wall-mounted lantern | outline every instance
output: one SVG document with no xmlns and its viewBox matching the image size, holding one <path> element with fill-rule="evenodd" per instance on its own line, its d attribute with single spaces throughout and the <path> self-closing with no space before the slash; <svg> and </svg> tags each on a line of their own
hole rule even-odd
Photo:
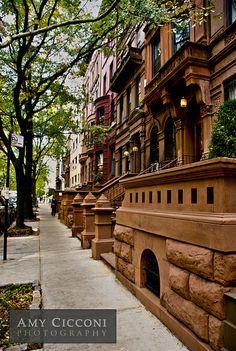
<svg viewBox="0 0 236 351">
<path fill-rule="evenodd" d="M 184 108 L 187 107 L 187 99 L 183 96 L 180 101 L 180 106 Z"/>
</svg>

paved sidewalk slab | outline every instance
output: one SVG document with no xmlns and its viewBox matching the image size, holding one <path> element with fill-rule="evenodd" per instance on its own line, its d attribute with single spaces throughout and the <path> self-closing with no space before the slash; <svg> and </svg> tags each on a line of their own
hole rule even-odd
<svg viewBox="0 0 236 351">
<path fill-rule="evenodd" d="M 117 309 L 117 344 L 44 344 L 43 351 L 81 351 L 85 350 L 94 351 L 100 350 L 109 351 L 187 351 L 180 341 L 173 336 L 170 331 L 137 300 L 115 277 L 114 273 L 101 261 L 96 261 L 91 258 L 91 250 L 82 250 L 78 238 L 72 238 L 71 231 L 56 218 L 51 216 L 49 205 L 40 205 L 40 222 L 32 223 L 34 227 L 38 225 L 40 229 L 40 236 L 36 236 L 16 238 L 8 238 L 8 259 L 5 263 L 0 259 L 0 285 L 15 283 L 25 283 L 39 280 L 42 286 L 43 309 Z M 3 238 L 0 238 L 0 247 L 2 255 Z"/>
<path fill-rule="evenodd" d="M 33 282 L 35 280 L 39 280 L 40 276 L 39 246 L 39 236 L 31 236 L 27 237 L 9 237 L 7 240 L 7 260 L 3 262 L 3 237 L 0 238 L 0 252 L 1 256 L 0 261 L 0 285 L 2 285 Z"/>
<path fill-rule="evenodd" d="M 68 351 L 79 350 L 150 351 L 185 351 L 187 350 L 156 317 L 151 314 L 115 277 L 109 268 L 101 261 L 96 261 L 91 258 L 91 250 L 82 250 L 78 239 L 71 236 L 71 230 L 62 225 L 56 217 L 50 217 L 49 209 L 46 207 L 41 207 L 40 214 L 41 219 L 40 223 L 41 281 L 43 293 L 43 308 L 48 309 L 58 308 L 87 309 L 117 309 L 117 344 L 48 344 L 44 345 L 44 351 L 55 350 Z"/>
</svg>

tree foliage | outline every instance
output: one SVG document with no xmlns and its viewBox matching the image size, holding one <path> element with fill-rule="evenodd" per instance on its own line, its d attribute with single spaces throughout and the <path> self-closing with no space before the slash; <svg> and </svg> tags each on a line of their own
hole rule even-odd
<svg viewBox="0 0 236 351">
<path fill-rule="evenodd" d="M 216 119 L 214 123 L 213 128 L 211 140 L 209 147 L 209 158 L 218 157 L 231 157 L 236 158 L 236 99 L 233 100 L 229 100 L 224 103 L 221 107 L 219 111 L 216 115 Z"/>
</svg>

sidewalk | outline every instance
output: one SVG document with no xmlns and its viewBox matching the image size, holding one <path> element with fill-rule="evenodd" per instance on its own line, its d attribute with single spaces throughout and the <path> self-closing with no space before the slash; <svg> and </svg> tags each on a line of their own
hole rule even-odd
<svg viewBox="0 0 236 351">
<path fill-rule="evenodd" d="M 188 351 L 170 332 L 167 328 L 142 305 L 115 277 L 108 267 L 101 261 L 91 260 L 91 250 L 81 250 L 79 239 L 71 237 L 71 230 L 62 225 L 56 217 L 51 217 L 49 205 L 40 205 L 40 236 L 27 238 L 9 238 L 8 261 L 0 264 L 0 285 L 19 282 L 28 282 L 36 279 L 40 280 L 43 294 L 43 309 L 117 309 L 117 344 L 44 344 L 44 351 L 55 350 L 67 351 L 80 350 L 149 351 Z"/>
</svg>

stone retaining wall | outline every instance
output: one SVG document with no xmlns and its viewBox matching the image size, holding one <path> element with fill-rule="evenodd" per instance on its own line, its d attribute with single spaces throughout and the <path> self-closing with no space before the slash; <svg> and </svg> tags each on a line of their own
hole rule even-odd
<svg viewBox="0 0 236 351">
<path fill-rule="evenodd" d="M 225 318 L 225 301 L 224 294 L 229 291 L 236 282 L 236 254 L 223 254 L 207 249 L 188 244 L 183 243 L 173 240 L 166 240 L 166 253 L 167 259 L 170 264 L 169 277 L 169 288 L 163 294 L 161 298 L 161 304 L 176 318 L 184 324 L 201 339 L 210 344 L 213 350 L 220 350 L 223 345 L 223 321 Z"/>
<path fill-rule="evenodd" d="M 114 236 L 115 240 L 114 245 L 114 252 L 116 256 L 116 269 L 130 281 L 135 283 L 135 270 L 133 262 L 134 240 L 134 233 L 133 229 L 126 227 L 116 225 L 114 231 Z"/>
</svg>

